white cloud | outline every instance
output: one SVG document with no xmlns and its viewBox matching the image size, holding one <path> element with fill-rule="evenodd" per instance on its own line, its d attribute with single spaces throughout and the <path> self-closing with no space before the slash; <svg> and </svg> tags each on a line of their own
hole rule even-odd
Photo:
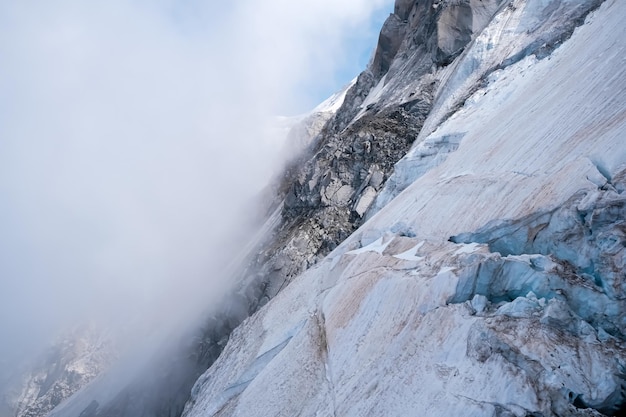
<svg viewBox="0 0 626 417">
<path fill-rule="evenodd" d="M 255 209 L 246 205 L 279 163 L 281 157 L 263 134 L 267 117 L 287 104 L 296 107 L 309 100 L 297 87 L 315 78 L 332 78 L 346 53 L 346 39 L 366 23 L 374 12 L 391 6 L 391 0 L 277 0 L 224 2 L 123 0 L 85 2 L 70 0 L 52 2 L 15 0 L 0 4 L 0 108 L 0 322 L 1 356 L 42 338 L 60 325 L 90 315 L 175 314 L 182 299 L 205 304 L 226 286 L 214 273 L 232 250 L 223 243 L 241 227 L 241 214 Z"/>
</svg>

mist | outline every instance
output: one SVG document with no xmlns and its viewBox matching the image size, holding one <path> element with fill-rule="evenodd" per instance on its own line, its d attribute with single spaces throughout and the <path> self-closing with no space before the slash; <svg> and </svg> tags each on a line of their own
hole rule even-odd
<svg viewBox="0 0 626 417">
<path fill-rule="evenodd" d="M 153 0 L 63 1 L 15 1 L 0 3 L 0 341 L 0 371 L 38 351 L 63 330 L 92 319 L 120 329 L 120 333 L 141 334 L 158 322 L 161 329 L 183 322 L 222 298 L 231 283 L 220 272 L 244 242 L 248 218 L 257 210 L 250 202 L 282 165 L 282 139 L 272 136 L 271 122 L 274 115 L 303 112 L 321 100 L 320 91 L 330 93 L 347 67 L 353 69 L 359 53 L 350 43 L 355 37 L 374 37 L 372 19 L 391 9 L 391 0 L 282 0 L 217 2 Z"/>
</svg>

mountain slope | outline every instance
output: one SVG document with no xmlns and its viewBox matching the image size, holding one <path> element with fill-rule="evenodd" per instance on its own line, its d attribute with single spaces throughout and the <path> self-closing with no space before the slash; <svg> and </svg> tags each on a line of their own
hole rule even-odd
<svg viewBox="0 0 626 417">
<path fill-rule="evenodd" d="M 219 360 L 197 381 L 184 416 L 358 416 L 373 415 L 580 416 L 617 415 L 624 412 L 626 379 L 626 286 L 624 272 L 626 261 L 626 149 L 623 138 L 626 131 L 626 33 L 621 19 L 626 13 L 626 3 L 607 0 L 583 22 L 582 18 L 600 2 L 522 0 L 505 2 L 397 2 L 395 17 L 387 26 L 387 53 L 380 58 L 383 75 L 371 70 L 360 78 L 326 133 L 332 142 L 366 118 L 368 111 L 382 116 L 389 106 L 406 104 L 413 87 L 429 85 L 425 120 L 404 118 L 405 126 L 418 129 L 415 142 L 397 166 L 369 214 L 371 218 L 320 262 L 294 280 L 264 307 L 235 330 Z M 423 28 L 426 24 L 450 28 L 463 42 Z M 414 39 L 426 40 L 427 55 L 409 46 Z M 416 69 L 427 59 L 436 64 L 433 72 Z M 407 27 L 412 12 L 423 20 Z M 467 9 L 480 18 L 468 24 Z M 407 71 L 423 71 L 407 78 Z"/>
</svg>

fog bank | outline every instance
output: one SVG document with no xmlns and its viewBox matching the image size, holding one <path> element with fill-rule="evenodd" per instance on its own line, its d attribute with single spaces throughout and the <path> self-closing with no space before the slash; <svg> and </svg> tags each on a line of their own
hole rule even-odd
<svg viewBox="0 0 626 417">
<path fill-rule="evenodd" d="M 12 362 L 36 351 L 62 329 L 85 320 L 106 321 L 130 334 L 158 323 L 178 323 L 219 299 L 229 285 L 218 272 L 238 248 L 229 237 L 247 227 L 245 216 L 254 211 L 250 198 L 263 187 L 282 159 L 279 139 L 272 137 L 268 122 L 278 112 L 303 108 L 310 104 L 312 79 L 332 80 L 357 55 L 348 42 L 360 33 L 369 37 L 367 22 L 392 6 L 390 0 L 309 0 L 296 2 L 284 0 L 215 2 L 154 0 L 62 1 L 9 1 L 0 5 L 0 247 L 0 368 L 9 369 Z"/>
</svg>

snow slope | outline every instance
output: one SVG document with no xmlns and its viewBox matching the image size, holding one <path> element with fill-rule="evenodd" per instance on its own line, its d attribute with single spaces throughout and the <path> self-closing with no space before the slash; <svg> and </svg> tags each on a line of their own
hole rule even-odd
<svg viewBox="0 0 626 417">
<path fill-rule="evenodd" d="M 623 24 L 626 2 L 607 0 L 566 42 L 541 61 L 531 55 L 493 73 L 449 118 L 436 109 L 446 107 L 440 101 L 425 124 L 430 127 L 406 158 L 397 165 L 395 175 L 407 184 L 388 194 L 379 211 L 322 262 L 304 273 L 234 332 L 221 358 L 197 381 L 184 414 L 188 417 L 225 416 L 443 416 L 525 416 L 529 415 L 594 416 L 623 412 L 626 382 L 626 280 L 623 273 L 626 262 L 626 141 L 626 29 Z M 425 169 L 415 170 L 428 143 L 452 143 L 449 153 Z M 546 12 L 546 6 L 569 2 L 531 0 L 522 3 L 526 20 Z"/>
</svg>

